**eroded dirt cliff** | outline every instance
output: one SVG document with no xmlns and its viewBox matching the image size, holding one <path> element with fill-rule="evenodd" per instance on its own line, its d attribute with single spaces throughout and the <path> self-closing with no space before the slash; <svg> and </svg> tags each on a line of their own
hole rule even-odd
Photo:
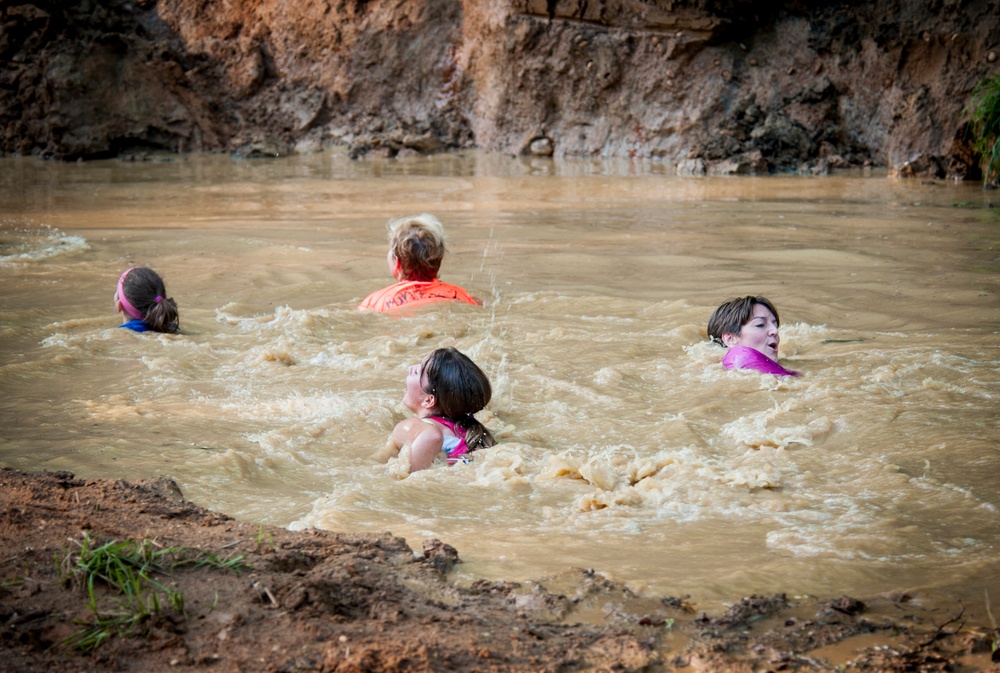
<svg viewBox="0 0 1000 673">
<path fill-rule="evenodd" d="M 897 174 L 978 178 L 977 164 L 966 143 L 964 108 L 976 83 L 999 70 L 1000 2 L 983 0 L 894 0 L 760 3 L 749 0 L 369 0 L 340 1 L 222 0 L 11 0 L 0 7 L 0 152 L 69 159 L 143 155 L 152 151 L 221 150 L 263 155 L 347 145 L 354 155 L 395 156 L 469 147 L 536 155 L 658 158 L 689 174 L 794 171 L 824 172 L 832 167 L 885 166 Z"/>
</svg>

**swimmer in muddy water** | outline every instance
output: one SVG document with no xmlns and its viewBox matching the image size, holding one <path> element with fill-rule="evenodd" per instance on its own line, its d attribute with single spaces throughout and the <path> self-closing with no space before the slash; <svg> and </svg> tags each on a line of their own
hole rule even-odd
<svg viewBox="0 0 1000 673">
<path fill-rule="evenodd" d="M 721 363 L 728 369 L 751 369 L 764 373 L 780 376 L 798 376 L 797 372 L 786 369 L 778 363 L 779 328 L 780 322 L 777 310 L 769 300 L 761 296 L 747 296 L 725 302 L 714 311 L 708 323 L 708 336 L 715 342 L 728 349 Z"/>
<path fill-rule="evenodd" d="M 126 322 L 119 326 L 138 332 L 153 331 L 157 332 L 176 333 L 179 328 L 179 315 L 177 306 L 173 298 L 167 296 L 164 282 L 156 272 L 146 267 L 133 267 L 120 274 L 114 298 L 116 311 L 123 314 Z"/>
<path fill-rule="evenodd" d="M 398 313 L 404 310 L 436 302 L 457 301 L 475 305 L 480 304 L 461 287 L 440 281 L 438 275 L 445 252 L 445 242 L 443 224 L 434 215 L 422 214 L 393 220 L 388 223 L 389 237 L 389 249 L 387 257 L 389 271 L 398 282 L 368 295 L 358 306 L 358 310 L 372 310 L 383 313 Z"/>
<path fill-rule="evenodd" d="M 408 471 L 413 472 L 427 468 L 438 459 L 450 464 L 469 461 L 469 454 L 479 449 L 493 446 L 497 443 L 492 434 L 473 416 L 485 407 L 491 397 L 491 386 L 485 373 L 469 358 L 454 348 L 442 348 L 431 352 L 420 364 L 409 366 L 403 399 L 404 405 L 417 415 L 397 424 L 389 437 L 384 453 L 379 456 L 384 462 L 400 454 L 408 461 Z"/>
</svg>

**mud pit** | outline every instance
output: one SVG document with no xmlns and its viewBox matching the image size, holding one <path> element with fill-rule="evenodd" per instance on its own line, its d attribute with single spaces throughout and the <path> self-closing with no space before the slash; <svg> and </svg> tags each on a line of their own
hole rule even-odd
<svg viewBox="0 0 1000 673">
<path fill-rule="evenodd" d="M 533 583 L 478 581 L 464 587 L 448 580 L 448 570 L 460 561 L 459 552 L 437 540 L 424 541 L 418 554 L 399 537 L 262 529 L 201 508 L 185 500 L 172 481 L 134 482 L 75 479 L 71 473 L 26 473 L 3 468 L 0 472 L 3 550 L 0 595 L 0 640 L 5 651 L 0 671 L 175 671 L 184 669 L 230 671 L 1000 671 L 990 652 L 998 635 L 985 604 L 944 609 L 921 606 L 920 596 L 901 595 L 823 600 L 815 597 L 753 596 L 740 599 L 722 614 L 710 615 L 681 597 L 642 597 L 588 569 Z M 85 535 L 95 544 L 110 541 L 152 541 L 155 548 L 180 547 L 214 554 L 220 560 L 243 556 L 243 572 L 208 568 L 178 568 L 156 580 L 183 595 L 183 613 L 177 612 L 162 598 L 159 613 L 142 621 L 131 633 L 112 635 L 88 655 L 59 644 L 96 620 L 84 590 L 71 575 Z M 107 614 L 120 609 L 100 581 L 94 583 L 100 612 Z"/>
</svg>

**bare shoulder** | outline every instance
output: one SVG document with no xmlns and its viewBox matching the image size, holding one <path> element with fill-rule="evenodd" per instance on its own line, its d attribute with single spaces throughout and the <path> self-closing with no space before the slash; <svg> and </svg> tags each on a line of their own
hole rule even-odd
<svg viewBox="0 0 1000 673">
<path fill-rule="evenodd" d="M 395 428 L 392 433 L 392 437 L 396 440 L 399 445 L 410 443 L 419 436 L 429 433 L 428 439 L 432 439 L 436 437 L 443 437 L 442 429 L 439 424 L 432 422 L 428 422 L 422 419 L 416 417 L 412 417 L 400 422 Z"/>
</svg>

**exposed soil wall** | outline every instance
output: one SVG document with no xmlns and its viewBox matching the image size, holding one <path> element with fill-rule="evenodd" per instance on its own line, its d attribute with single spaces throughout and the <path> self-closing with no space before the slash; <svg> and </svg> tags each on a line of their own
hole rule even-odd
<svg viewBox="0 0 1000 673">
<path fill-rule="evenodd" d="M 469 147 L 537 155 L 659 158 L 693 174 L 792 171 L 824 172 L 832 167 L 885 166 L 897 174 L 979 178 L 965 135 L 963 111 L 975 83 L 1000 71 L 1000 3 L 996 0 L 892 0 L 758 3 L 747 0 L 305 0 L 293 4 L 279 0 L 11 0 L 0 7 L 0 152 L 70 159 L 141 155 L 151 151 L 226 150 L 246 155 L 312 151 L 340 143 L 356 155 L 394 156 Z"/>
</svg>

